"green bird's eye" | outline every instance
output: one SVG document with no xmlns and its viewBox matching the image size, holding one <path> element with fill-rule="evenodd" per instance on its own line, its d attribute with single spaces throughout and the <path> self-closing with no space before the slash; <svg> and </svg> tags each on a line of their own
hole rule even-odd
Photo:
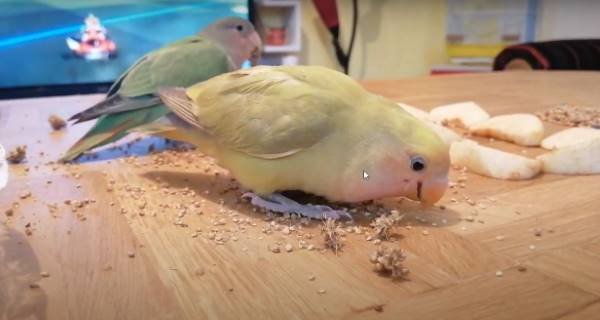
<svg viewBox="0 0 600 320">
<path fill-rule="evenodd" d="M 418 156 L 413 156 L 411 159 L 411 163 L 410 163 L 412 171 L 421 171 L 426 168 L 425 159 L 422 158 L 424 157 Z"/>
<path fill-rule="evenodd" d="M 242 25 L 237 25 L 236 28 L 236 30 L 240 31 L 240 32 L 244 30 L 242 29 L 244 29 Z"/>
</svg>

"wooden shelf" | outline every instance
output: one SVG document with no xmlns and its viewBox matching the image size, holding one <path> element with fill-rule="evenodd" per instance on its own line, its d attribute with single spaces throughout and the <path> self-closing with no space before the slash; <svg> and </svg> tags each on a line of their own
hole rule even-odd
<svg viewBox="0 0 600 320">
<path fill-rule="evenodd" d="M 301 14 L 300 1 L 296 0 L 259 0 L 255 2 L 257 11 L 261 22 L 261 31 L 265 40 L 265 45 L 263 49 L 264 64 L 297 64 L 298 60 L 297 53 L 301 51 Z M 269 28 L 281 28 L 286 28 L 286 36 L 285 43 L 281 45 L 268 44 L 267 37 Z"/>
</svg>

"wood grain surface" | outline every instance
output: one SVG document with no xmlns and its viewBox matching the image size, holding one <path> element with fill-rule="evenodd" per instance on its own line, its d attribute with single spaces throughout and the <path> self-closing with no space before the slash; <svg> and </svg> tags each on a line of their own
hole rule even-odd
<svg viewBox="0 0 600 320">
<path fill-rule="evenodd" d="M 410 202 L 392 198 L 381 202 L 386 211 L 394 209 L 406 214 L 390 240 L 379 245 L 406 249 L 405 266 L 411 271 L 403 280 L 395 280 L 375 272 L 368 256 L 379 246 L 366 238 L 371 218 L 358 213 L 355 225 L 362 233 L 349 232 L 342 238 L 343 248 L 337 255 L 324 247 L 321 222 L 271 218 L 239 200 L 241 192 L 225 171 L 198 152 L 160 151 L 168 147 L 162 139 L 143 137 L 125 149 L 136 157 L 126 157 L 123 150 L 109 149 L 82 160 L 80 164 L 65 166 L 51 163 L 90 127 L 89 122 L 54 132 L 46 122 L 51 113 L 65 118 L 102 98 L 98 95 L 0 101 L 0 141 L 8 151 L 23 144 L 28 146 L 26 162 L 10 166 L 10 184 L 0 192 L 0 319 L 473 319 L 594 319 L 600 311 L 600 177 L 544 175 L 528 181 L 500 181 L 467 173 L 465 187 L 450 189 L 437 207 L 425 210 Z M 600 72 L 508 72 L 487 74 L 442 76 L 392 81 L 371 81 L 363 83 L 370 91 L 428 110 L 440 104 L 469 100 L 477 102 L 493 115 L 517 112 L 534 112 L 562 103 L 599 106 L 600 100 Z M 540 154 L 542 150 L 480 140 L 488 145 L 529 156 Z M 561 130 L 560 126 L 545 123 L 546 135 Z M 315 246 L 313 250 L 299 248 L 299 240 Z M 454 181 L 462 174 L 453 168 L 450 179 Z M 145 156 L 150 145 L 161 152 Z M 268 249 L 279 243 L 280 254 Z M 294 246 L 289 254 L 283 247 L 288 243 Z M 343 230 L 357 230 L 344 224 Z M 13 207 L 11 217 L 4 213 Z"/>
</svg>

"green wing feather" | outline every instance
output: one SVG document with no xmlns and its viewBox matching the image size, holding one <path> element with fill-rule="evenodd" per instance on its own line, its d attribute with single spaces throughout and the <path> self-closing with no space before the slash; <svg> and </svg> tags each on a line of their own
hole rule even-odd
<svg viewBox="0 0 600 320">
<path fill-rule="evenodd" d="M 90 149 L 118 140 L 134 129 L 157 119 L 165 115 L 169 112 L 154 93 L 157 88 L 164 86 L 188 86 L 208 79 L 214 76 L 230 71 L 229 59 L 221 48 L 203 37 L 195 36 L 177 42 L 166 47 L 150 53 L 140 59 L 116 81 L 110 89 L 107 98 L 89 109 L 77 114 L 73 118 L 83 121 L 99 117 L 98 121 L 88 133 L 66 152 L 61 161 L 69 161 L 75 159 L 82 153 Z"/>
</svg>

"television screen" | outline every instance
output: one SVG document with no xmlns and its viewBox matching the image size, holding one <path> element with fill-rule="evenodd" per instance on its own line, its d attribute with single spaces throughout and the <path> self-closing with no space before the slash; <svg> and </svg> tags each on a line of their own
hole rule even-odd
<svg viewBox="0 0 600 320">
<path fill-rule="evenodd" d="M 142 55 L 175 40 L 194 34 L 213 21 L 228 16 L 248 17 L 248 0 L 207 0 L 201 1 L 163 0 L 37 0 L 0 0 L 0 89 L 22 87 L 100 83 L 112 82 Z"/>
</svg>

